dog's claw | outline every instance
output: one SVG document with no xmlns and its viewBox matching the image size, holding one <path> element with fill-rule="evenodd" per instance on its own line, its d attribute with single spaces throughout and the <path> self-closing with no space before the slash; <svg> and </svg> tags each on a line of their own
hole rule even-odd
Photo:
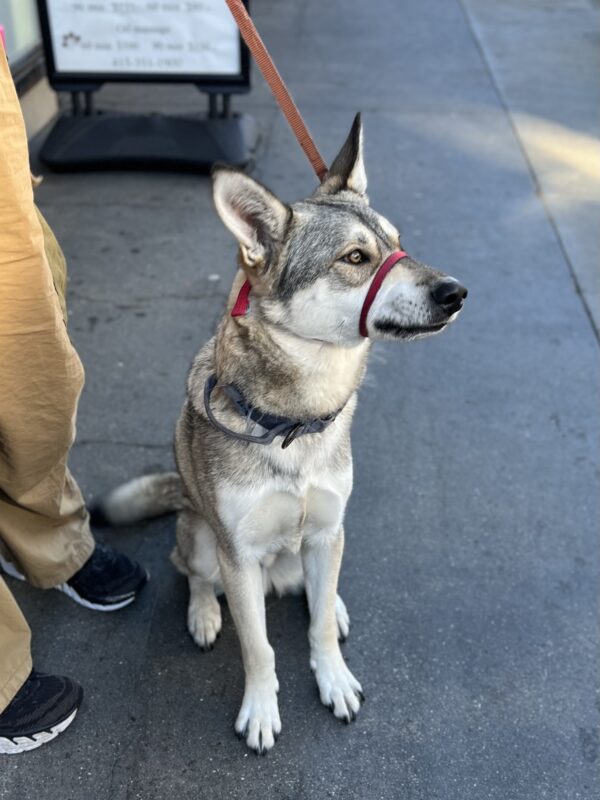
<svg viewBox="0 0 600 800">
<path fill-rule="evenodd" d="M 357 716 L 357 712 L 351 709 L 348 709 L 348 713 L 339 719 L 346 725 L 348 725 L 356 720 Z"/>
<path fill-rule="evenodd" d="M 247 733 L 247 725 L 246 728 L 240 731 L 239 732 L 236 728 L 235 730 L 235 734 L 238 739 L 242 741 L 245 740 Z"/>
<path fill-rule="evenodd" d="M 261 757 L 265 756 L 268 752 L 269 748 L 265 745 L 262 732 L 259 733 L 258 742 L 256 745 L 249 745 L 250 749 L 254 752 L 256 756 Z M 278 737 L 278 734 L 274 734 L 274 740 L 276 741 Z"/>
</svg>

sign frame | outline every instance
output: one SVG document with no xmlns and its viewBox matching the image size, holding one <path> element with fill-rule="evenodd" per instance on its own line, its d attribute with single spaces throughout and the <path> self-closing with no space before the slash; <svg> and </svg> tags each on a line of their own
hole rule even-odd
<svg viewBox="0 0 600 800">
<path fill-rule="evenodd" d="M 161 83 L 194 84 L 201 92 L 225 94 L 244 93 L 250 91 L 250 57 L 248 49 L 239 33 L 240 49 L 240 72 L 236 74 L 216 74 L 186 73 L 186 74 L 134 72 L 123 73 L 119 72 L 59 72 L 56 67 L 50 27 L 50 19 L 47 6 L 47 0 L 37 0 L 37 4 L 48 79 L 51 86 L 56 92 L 93 91 L 106 83 Z M 245 7 L 249 8 L 249 0 L 243 0 Z"/>
</svg>

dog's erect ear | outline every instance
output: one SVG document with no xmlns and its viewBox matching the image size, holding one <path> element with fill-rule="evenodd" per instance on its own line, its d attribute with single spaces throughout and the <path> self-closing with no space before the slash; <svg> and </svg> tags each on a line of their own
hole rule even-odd
<svg viewBox="0 0 600 800">
<path fill-rule="evenodd" d="M 251 269 L 267 264 L 274 245 L 282 239 L 291 209 L 263 186 L 245 173 L 231 168 L 217 166 L 213 171 L 213 196 L 217 211 L 222 221 L 239 242 L 244 262 Z"/>
<path fill-rule="evenodd" d="M 367 188 L 367 180 L 363 157 L 363 137 L 361 117 L 359 112 L 355 118 L 349 136 L 335 159 L 326 176 L 324 181 L 315 194 L 333 194 L 344 189 L 351 190 L 360 195 L 365 195 Z"/>
</svg>

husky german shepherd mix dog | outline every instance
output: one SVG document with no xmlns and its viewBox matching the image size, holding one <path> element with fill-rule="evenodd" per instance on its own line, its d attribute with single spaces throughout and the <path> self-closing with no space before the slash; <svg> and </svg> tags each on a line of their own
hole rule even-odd
<svg viewBox="0 0 600 800">
<path fill-rule="evenodd" d="M 100 511 L 108 522 L 118 525 L 177 509 L 177 543 L 171 559 L 189 581 L 188 629 L 200 648 L 211 649 L 222 627 L 218 594 L 224 590 L 240 640 L 245 672 L 245 691 L 234 729 L 260 754 L 272 748 L 281 728 L 274 652 L 267 637 L 264 594 L 272 590 L 280 594 L 305 588 L 310 614 L 310 660 L 322 701 L 341 721 L 353 720 L 363 700 L 361 685 L 347 667 L 338 644 L 349 632 L 349 615 L 336 590 L 344 543 L 343 515 L 352 487 L 351 422 L 372 339 L 404 342 L 441 332 L 458 315 L 468 291 L 455 280 L 410 258 L 400 250 L 399 234 L 394 225 L 369 207 L 359 115 L 346 142 L 315 194 L 289 206 L 244 172 L 218 167 L 213 174 L 214 199 L 219 216 L 238 241 L 240 269 L 218 330 L 193 361 L 187 384 L 187 396 L 175 433 L 177 472 L 139 478 L 113 491 L 101 502 Z"/>
</svg>

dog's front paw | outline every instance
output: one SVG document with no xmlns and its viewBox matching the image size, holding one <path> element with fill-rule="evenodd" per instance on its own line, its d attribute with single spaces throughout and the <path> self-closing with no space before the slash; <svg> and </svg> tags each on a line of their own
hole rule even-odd
<svg viewBox="0 0 600 800">
<path fill-rule="evenodd" d="M 220 604 L 214 595 L 202 595 L 195 597 L 191 597 L 188 608 L 188 629 L 192 637 L 202 650 L 211 650 L 221 629 L 222 623 Z"/>
<path fill-rule="evenodd" d="M 241 708 L 235 724 L 235 731 L 240 738 L 245 738 L 248 746 L 261 756 L 272 748 L 281 730 L 281 724 L 278 707 L 277 692 L 279 687 L 275 674 L 271 679 L 258 683 L 247 684 Z"/>
<path fill-rule="evenodd" d="M 336 717 L 346 722 L 354 721 L 364 697 L 361 685 L 348 668 L 339 651 L 328 654 L 314 654 L 311 658 L 311 667 L 315 674 L 319 690 L 321 702 L 332 710 Z"/>
</svg>

